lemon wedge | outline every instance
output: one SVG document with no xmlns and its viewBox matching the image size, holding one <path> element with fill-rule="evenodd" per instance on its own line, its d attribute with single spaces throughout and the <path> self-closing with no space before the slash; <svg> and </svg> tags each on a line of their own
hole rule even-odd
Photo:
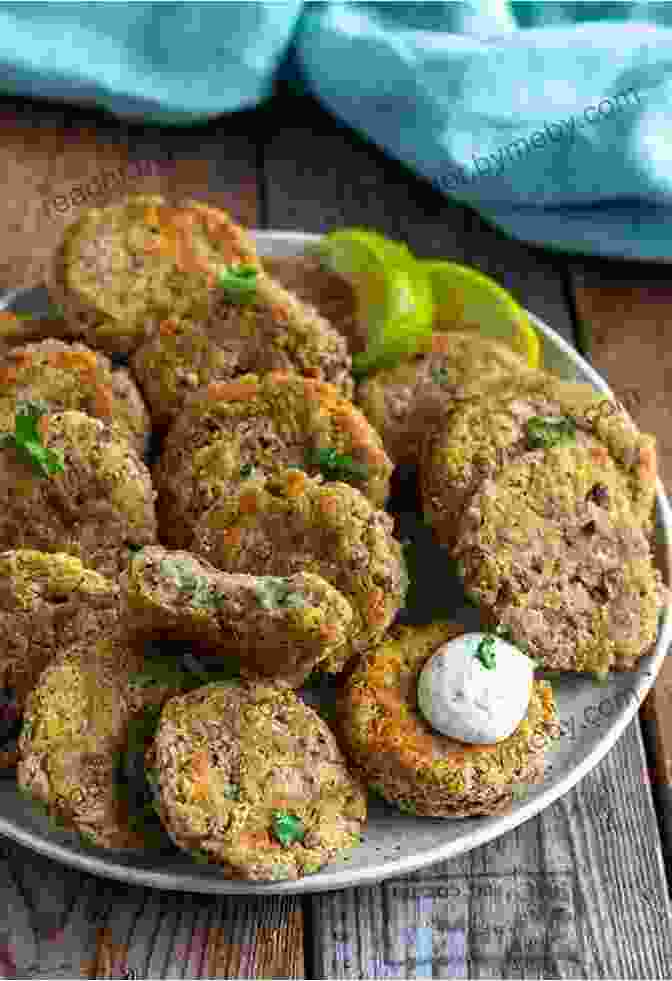
<svg viewBox="0 0 672 981">
<path fill-rule="evenodd" d="M 348 228 L 326 234 L 314 250 L 324 266 L 347 281 L 353 290 L 359 324 L 368 341 L 365 351 L 353 357 L 353 369 L 358 375 L 391 364 L 416 352 L 431 335 L 434 313 L 431 284 L 427 273 L 405 245 L 366 229 Z"/>
<path fill-rule="evenodd" d="M 541 347 L 538 335 L 525 311 L 504 288 L 488 277 L 472 268 L 445 261 L 419 260 L 418 264 L 429 278 L 432 289 L 434 304 L 434 329 L 438 331 L 472 330 L 508 346 L 526 362 L 529 368 L 535 370 L 541 368 Z"/>
</svg>

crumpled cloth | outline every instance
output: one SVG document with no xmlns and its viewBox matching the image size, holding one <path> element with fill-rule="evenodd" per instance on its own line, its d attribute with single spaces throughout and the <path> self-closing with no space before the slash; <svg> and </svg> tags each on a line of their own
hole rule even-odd
<svg viewBox="0 0 672 981">
<path fill-rule="evenodd" d="M 660 260 L 672 259 L 672 4 L 613 2 L 564 3 L 482 0 L 458 3 L 286 3 L 4 3 L 0 5 L 0 87 L 9 92 L 99 104 L 119 116 L 171 124 L 189 123 L 257 104 L 269 95 L 279 71 L 290 73 L 332 113 L 430 181 L 446 195 L 470 205 L 511 237 L 567 252 Z"/>
</svg>

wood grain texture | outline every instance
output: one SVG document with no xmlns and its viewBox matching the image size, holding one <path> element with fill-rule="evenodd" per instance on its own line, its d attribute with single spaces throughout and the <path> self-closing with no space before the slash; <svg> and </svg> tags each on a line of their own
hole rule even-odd
<svg viewBox="0 0 672 981">
<path fill-rule="evenodd" d="M 549 254 L 508 239 L 484 223 L 474 211 L 448 200 L 430 185 L 337 122 L 311 99 L 294 97 L 290 104 L 280 95 L 263 109 L 266 138 L 263 153 L 265 185 L 261 218 L 266 227 L 320 232 L 344 225 L 370 226 L 407 243 L 418 255 L 467 263 L 490 275 L 513 292 L 516 298 L 569 340 L 573 341 L 572 323 L 565 300 L 562 275 L 564 264 Z"/>
<path fill-rule="evenodd" d="M 572 262 L 571 273 L 577 315 L 580 321 L 583 344 L 593 364 L 605 377 L 617 396 L 626 406 L 642 429 L 653 433 L 657 437 L 660 474 L 665 484 L 672 482 L 672 351 L 669 327 L 672 299 L 668 270 L 664 268 L 621 263 Z M 643 713 L 647 734 L 655 761 L 654 777 L 656 799 L 665 839 L 666 854 L 672 861 L 672 659 L 668 656 L 654 687 L 646 702 Z"/>
<path fill-rule="evenodd" d="M 569 794 L 514 831 L 455 860 L 380 885 L 314 897 L 315 962 L 313 978 L 608 978 L 612 979 L 670 977 L 672 970 L 672 908 L 667 892 L 641 736 L 636 720 L 608 756 Z"/>
<path fill-rule="evenodd" d="M 44 279 L 44 269 L 60 239 L 63 229 L 87 207 L 108 203 L 129 193 L 160 192 L 172 199 L 188 196 L 198 197 L 228 209 L 248 225 L 256 222 L 256 145 L 248 133 L 246 119 L 177 131 L 118 123 L 101 113 L 95 115 L 78 109 L 49 107 L 41 103 L 28 106 L 6 99 L 0 101 L 0 125 L 3 137 L 0 149 L 0 171 L 4 191 L 0 208 L 1 245 L 0 289 L 38 285 Z"/>
<path fill-rule="evenodd" d="M 296 897 L 260 897 L 252 899 L 192 895 L 132 887 L 70 870 L 18 846 L 0 844 L 0 978 L 305 978 L 303 924 L 300 900 Z"/>
</svg>

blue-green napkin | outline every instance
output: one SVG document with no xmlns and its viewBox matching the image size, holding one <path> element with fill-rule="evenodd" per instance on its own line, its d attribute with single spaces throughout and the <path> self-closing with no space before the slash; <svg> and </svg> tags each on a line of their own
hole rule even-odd
<svg viewBox="0 0 672 981">
<path fill-rule="evenodd" d="M 508 3 L 503 0 L 476 0 L 470 3 L 311 4 L 302 17 L 296 42 L 297 63 L 306 85 L 338 116 L 451 196 L 476 207 L 484 217 L 513 237 L 566 251 L 646 259 L 672 260 L 672 3 Z"/>
<path fill-rule="evenodd" d="M 469 204 L 511 236 L 565 251 L 647 259 L 672 260 L 670 228 L 672 183 L 672 3 L 525 3 L 490 0 L 448 3 L 308 3 L 286 0 L 279 2 L 219 3 L 0 3 L 0 91 L 102 105 L 118 116 L 171 124 L 195 123 L 216 115 L 256 105 L 268 95 L 291 40 L 293 70 L 328 109 L 452 197 Z"/>
</svg>

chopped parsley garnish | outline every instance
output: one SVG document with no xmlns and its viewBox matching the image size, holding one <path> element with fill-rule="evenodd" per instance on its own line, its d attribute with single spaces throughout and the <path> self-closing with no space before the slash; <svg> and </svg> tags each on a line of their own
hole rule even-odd
<svg viewBox="0 0 672 981">
<path fill-rule="evenodd" d="M 19 401 L 16 406 L 15 427 L 15 433 L 0 434 L 0 448 L 9 447 L 13 448 L 24 461 L 30 464 L 39 476 L 48 477 L 56 473 L 65 471 L 62 454 L 55 452 L 44 446 L 38 425 L 40 417 L 48 412 L 48 408 L 43 403 L 36 401 Z"/>
<path fill-rule="evenodd" d="M 521 800 L 525 799 L 528 795 L 529 791 L 529 785 L 522 783 L 513 783 L 511 786 L 512 796 L 514 800 Z"/>
<path fill-rule="evenodd" d="M 263 609 L 271 610 L 279 608 L 295 608 L 305 605 L 305 599 L 301 593 L 294 591 L 286 579 L 278 577 L 263 576 L 257 577 L 256 590 L 257 597 Z"/>
<path fill-rule="evenodd" d="M 487 669 L 493 670 L 496 665 L 496 637 L 493 635 L 486 635 L 479 643 L 476 651 L 475 656 L 482 664 Z"/>
<path fill-rule="evenodd" d="M 134 554 L 138 554 L 143 550 L 144 546 L 131 543 L 127 543 L 128 550 Z"/>
<path fill-rule="evenodd" d="M 305 835 L 305 830 L 299 818 L 285 811 L 277 810 L 272 813 L 272 826 L 273 834 L 283 847 L 287 847 L 297 841 L 302 841 Z"/>
<path fill-rule="evenodd" d="M 219 274 L 218 283 L 228 299 L 237 304 L 242 305 L 249 304 L 256 297 L 258 271 L 254 266 L 246 265 L 225 267 Z"/>
<path fill-rule="evenodd" d="M 189 594 L 189 601 L 192 606 L 203 609 L 216 607 L 220 605 L 222 600 L 221 594 L 212 588 L 207 579 L 196 574 L 193 565 L 187 561 L 176 559 L 167 558 L 161 560 L 160 567 L 161 574 L 175 582 L 180 592 Z"/>
<path fill-rule="evenodd" d="M 333 448 L 310 449 L 307 454 L 307 463 L 318 467 L 327 479 L 340 480 L 347 482 L 352 479 L 366 479 L 368 475 L 368 465 L 356 462 L 350 455 L 340 454 Z"/>
<path fill-rule="evenodd" d="M 240 479 L 247 479 L 251 477 L 254 472 L 254 468 L 253 464 L 248 462 L 242 465 L 239 472 Z"/>
<path fill-rule="evenodd" d="M 494 628 L 494 632 L 497 636 L 510 643 L 512 642 L 512 634 L 511 629 L 507 624 L 500 623 Z"/>
<path fill-rule="evenodd" d="M 441 386 L 446 384 L 451 381 L 451 376 L 446 367 L 440 366 L 432 369 L 431 375 L 432 379 L 436 384 Z"/>
<path fill-rule="evenodd" d="M 573 443 L 576 437 L 576 423 L 570 417 L 549 417 L 533 416 L 526 422 L 526 441 L 529 449 L 548 449 Z"/>
</svg>

